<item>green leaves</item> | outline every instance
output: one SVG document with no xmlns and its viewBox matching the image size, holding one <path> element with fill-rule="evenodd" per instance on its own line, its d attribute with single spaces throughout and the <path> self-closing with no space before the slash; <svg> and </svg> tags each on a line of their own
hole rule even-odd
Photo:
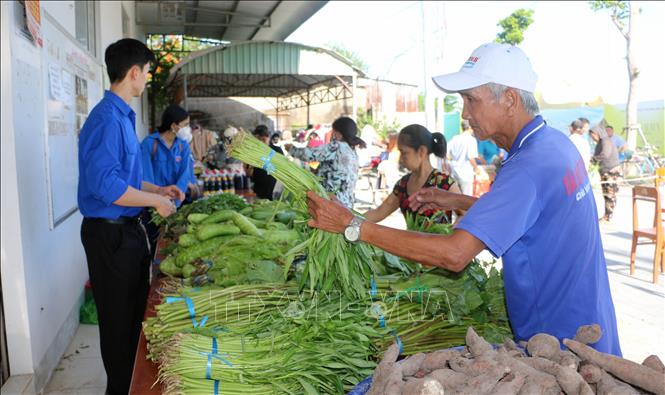
<svg viewBox="0 0 665 395">
<path fill-rule="evenodd" d="M 531 23 L 533 23 L 533 10 L 529 9 L 518 9 L 507 17 L 499 21 L 497 25 L 501 27 L 503 30 L 497 34 L 495 42 L 513 45 L 519 45 L 524 39 L 524 33 Z"/>
</svg>

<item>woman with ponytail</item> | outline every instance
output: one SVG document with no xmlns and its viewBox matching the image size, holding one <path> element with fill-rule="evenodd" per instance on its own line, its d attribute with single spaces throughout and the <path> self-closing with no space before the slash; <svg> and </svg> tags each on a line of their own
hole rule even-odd
<svg viewBox="0 0 665 395">
<path fill-rule="evenodd" d="M 431 133 L 424 126 L 413 124 L 402 129 L 398 136 L 397 144 L 400 155 L 399 161 L 401 166 L 405 167 L 410 173 L 401 178 L 395 185 L 392 193 L 375 209 L 368 211 L 365 215 L 366 219 L 373 222 L 380 222 L 399 208 L 405 217 L 409 213 L 413 215 L 418 214 L 410 209 L 408 200 L 409 196 L 422 188 L 434 187 L 459 193 L 461 192 L 450 175 L 439 171 L 433 168 L 429 159 L 431 153 L 440 158 L 445 158 L 447 147 L 446 138 L 440 133 Z M 421 214 L 427 216 L 433 216 L 437 211 L 429 210 Z M 443 217 L 445 222 L 450 222 L 450 213 Z"/>
<path fill-rule="evenodd" d="M 302 161 L 310 162 L 315 161 L 320 162 L 317 175 L 321 178 L 321 183 L 328 192 L 335 193 L 339 201 L 349 208 L 353 208 L 355 184 L 358 178 L 359 164 L 358 157 L 355 147 L 366 148 L 365 142 L 357 136 L 357 125 L 353 120 L 347 117 L 340 117 L 332 123 L 333 134 L 331 142 L 314 148 L 297 148 L 287 144 L 285 147 L 290 155 Z"/>
</svg>

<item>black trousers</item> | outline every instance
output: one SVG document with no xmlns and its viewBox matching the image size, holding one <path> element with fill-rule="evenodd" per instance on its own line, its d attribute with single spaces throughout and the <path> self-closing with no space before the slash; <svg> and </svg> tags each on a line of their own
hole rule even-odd
<svg viewBox="0 0 665 395">
<path fill-rule="evenodd" d="M 144 230 L 139 224 L 111 224 L 99 220 L 84 218 L 81 228 L 81 237 L 87 259 L 88 268 L 93 294 L 98 312 L 101 351 L 103 363 L 107 374 L 107 394 L 127 394 L 129 390 L 136 351 L 149 289 L 149 278 L 150 258 Z"/>
</svg>

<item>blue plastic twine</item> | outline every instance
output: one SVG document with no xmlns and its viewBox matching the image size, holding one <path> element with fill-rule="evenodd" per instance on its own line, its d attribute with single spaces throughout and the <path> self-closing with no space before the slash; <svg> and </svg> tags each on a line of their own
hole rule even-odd
<svg viewBox="0 0 665 395">
<path fill-rule="evenodd" d="M 376 297 L 377 293 L 377 288 L 376 284 L 375 279 L 373 276 L 370 282 L 371 287 L 370 294 L 371 298 L 372 298 Z"/>
<path fill-rule="evenodd" d="M 195 328 L 204 326 L 208 319 L 208 315 L 203 317 L 200 322 L 197 322 L 195 318 L 195 311 L 193 302 L 190 297 L 185 296 L 183 297 L 166 297 L 166 303 L 174 303 L 179 301 L 183 301 L 186 303 L 189 313 L 190 317 Z"/>
<path fill-rule="evenodd" d="M 218 354 L 217 339 L 218 338 L 214 337 L 212 339 L 212 350 L 210 353 L 200 352 L 201 355 L 207 356 L 206 377 L 208 380 L 212 379 L 212 360 L 213 358 L 217 359 L 221 361 L 228 366 L 230 367 L 234 366 L 230 362 L 221 356 L 228 356 L 228 354 Z"/>
<path fill-rule="evenodd" d="M 263 170 L 265 170 L 269 175 L 273 173 L 276 169 L 276 168 L 271 162 L 271 161 L 277 151 L 271 149 L 269 154 L 268 157 L 264 156 L 260 158 L 263 162 Z"/>
</svg>

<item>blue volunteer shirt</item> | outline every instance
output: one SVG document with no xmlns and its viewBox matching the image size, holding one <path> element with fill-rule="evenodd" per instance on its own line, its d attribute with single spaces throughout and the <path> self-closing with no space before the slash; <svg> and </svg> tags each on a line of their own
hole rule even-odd
<svg viewBox="0 0 665 395">
<path fill-rule="evenodd" d="M 81 129 L 79 139 L 79 168 L 78 201 L 79 209 L 84 217 L 115 219 L 121 216 L 137 216 L 143 208 L 119 206 L 113 203 L 125 193 L 129 186 L 140 189 L 143 176 L 140 155 L 140 148 L 135 129 L 135 113 L 128 104 L 113 92 L 106 91 L 102 100 L 95 106 Z"/>
<path fill-rule="evenodd" d="M 457 227 L 470 233 L 482 241 L 493 255 L 503 258 L 506 304 L 511 325 L 517 340 L 527 340 L 536 333 L 544 332 L 560 338 L 573 338 L 579 326 L 598 322 L 603 331 L 602 339 L 591 346 L 603 352 L 621 356 L 614 308 L 610 291 L 606 265 L 598 223 L 597 209 L 585 166 L 576 148 L 564 134 L 546 125 L 538 115 L 521 130 L 500 170 L 490 191 L 481 197 L 469 210 Z"/>
<path fill-rule="evenodd" d="M 159 132 L 154 132 L 145 138 L 141 144 L 141 149 L 143 173 L 143 180 L 154 184 L 160 186 L 176 185 L 183 193 L 187 193 L 188 183 L 193 179 L 193 164 L 189 144 L 183 139 L 176 137 L 170 149 L 160 137 Z"/>
</svg>

